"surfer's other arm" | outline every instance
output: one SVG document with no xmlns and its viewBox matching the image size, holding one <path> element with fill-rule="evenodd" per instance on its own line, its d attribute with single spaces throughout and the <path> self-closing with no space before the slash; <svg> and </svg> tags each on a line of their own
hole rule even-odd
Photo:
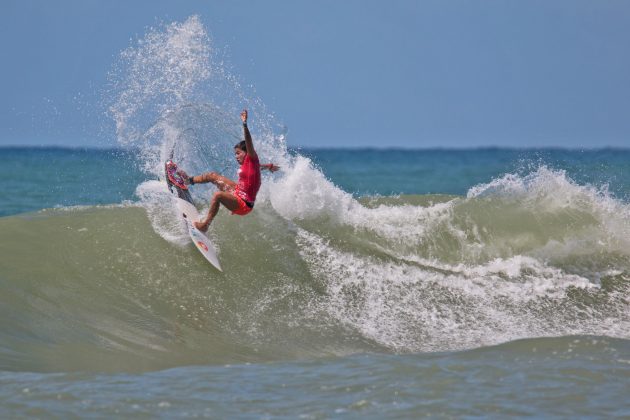
<svg viewBox="0 0 630 420">
<path fill-rule="evenodd" d="M 272 163 L 267 163 L 269 164 L 261 164 L 261 169 L 265 169 L 270 171 L 271 172 L 275 172 L 279 170 L 280 168 L 279 166 Z"/>
</svg>

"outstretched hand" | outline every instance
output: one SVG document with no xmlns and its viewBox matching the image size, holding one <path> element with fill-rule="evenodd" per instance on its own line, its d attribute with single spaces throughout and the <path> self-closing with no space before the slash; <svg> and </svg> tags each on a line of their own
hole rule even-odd
<svg viewBox="0 0 630 420">
<path fill-rule="evenodd" d="M 268 170 L 273 173 L 274 172 L 278 171 L 280 168 L 280 167 L 272 163 L 268 165 Z"/>
<path fill-rule="evenodd" d="M 241 119 L 243 123 L 247 123 L 248 113 L 249 112 L 245 109 L 244 108 L 240 115 Z"/>
</svg>

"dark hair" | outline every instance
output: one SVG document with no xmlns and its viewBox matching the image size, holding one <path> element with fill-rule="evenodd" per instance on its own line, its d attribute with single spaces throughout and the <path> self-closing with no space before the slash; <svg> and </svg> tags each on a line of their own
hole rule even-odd
<svg viewBox="0 0 630 420">
<path fill-rule="evenodd" d="M 234 148 L 237 148 L 245 152 L 247 152 L 246 142 L 244 141 L 245 140 L 241 141 L 234 146 Z"/>
</svg>

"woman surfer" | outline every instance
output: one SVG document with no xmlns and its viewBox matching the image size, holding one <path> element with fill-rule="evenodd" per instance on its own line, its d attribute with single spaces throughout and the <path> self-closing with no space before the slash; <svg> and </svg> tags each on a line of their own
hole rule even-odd
<svg viewBox="0 0 630 420">
<path fill-rule="evenodd" d="M 219 190 L 213 195 L 207 216 L 204 220 L 193 223 L 196 228 L 205 232 L 216 215 L 221 204 L 234 214 L 243 216 L 249 213 L 253 208 L 257 193 L 261 184 L 261 168 L 274 172 L 278 170 L 278 166 L 272 163 L 261 165 L 254 147 L 251 135 L 248 129 L 247 122 L 248 115 L 247 110 L 243 110 L 240 115 L 242 120 L 245 140 L 235 145 L 234 149 L 237 162 L 241 165 L 238 174 L 238 183 L 231 180 L 215 172 L 209 172 L 188 178 L 188 183 L 192 185 L 211 182 L 216 185 Z"/>
</svg>

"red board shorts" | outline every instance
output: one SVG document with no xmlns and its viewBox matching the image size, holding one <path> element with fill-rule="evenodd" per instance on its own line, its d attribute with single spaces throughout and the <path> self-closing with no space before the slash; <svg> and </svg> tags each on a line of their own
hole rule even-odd
<svg viewBox="0 0 630 420">
<path fill-rule="evenodd" d="M 252 211 L 253 207 L 248 206 L 245 201 L 238 194 L 234 194 L 238 202 L 238 208 L 235 210 L 231 212 L 233 213 L 231 214 L 244 216 L 245 215 Z"/>
</svg>

